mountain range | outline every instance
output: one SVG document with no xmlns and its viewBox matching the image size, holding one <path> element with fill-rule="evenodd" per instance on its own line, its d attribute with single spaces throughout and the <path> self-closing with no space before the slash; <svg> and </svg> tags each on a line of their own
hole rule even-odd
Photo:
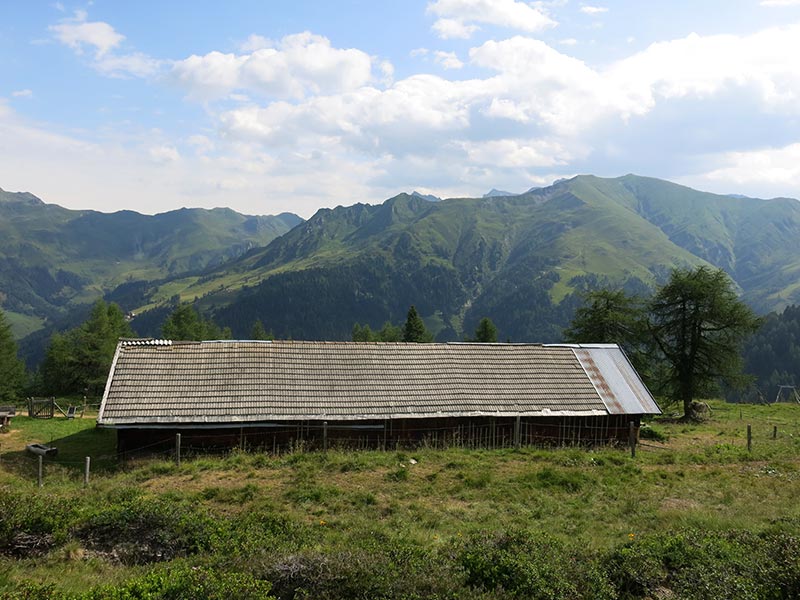
<svg viewBox="0 0 800 600">
<path fill-rule="evenodd" d="M 729 273 L 742 296 L 759 313 L 800 301 L 800 201 L 784 198 L 767 200 L 711 194 L 657 179 L 629 175 L 612 179 L 583 175 L 515 195 L 488 194 L 481 198 L 429 199 L 420 194 L 401 194 L 376 205 L 359 204 L 320 210 L 306 222 L 293 215 L 247 217 L 228 210 L 182 211 L 149 217 L 126 212 L 103 215 L 86 211 L 70 220 L 88 258 L 76 250 L 68 257 L 56 253 L 64 227 L 58 215 L 77 212 L 46 205 L 23 194 L 31 203 L 24 231 L 4 217 L 0 229 L 16 228 L 17 242 L 45 246 L 28 270 L 38 268 L 70 293 L 38 294 L 49 306 L 69 307 L 100 293 L 138 315 L 131 323 L 140 335 L 158 335 L 161 321 L 178 300 L 190 301 L 238 337 L 247 337 L 256 318 L 279 337 L 302 339 L 348 339 L 354 322 L 380 327 L 385 321 L 401 322 L 413 303 L 439 340 L 464 339 L 484 315 L 493 318 L 503 340 L 556 342 L 586 289 L 613 286 L 644 294 L 667 278 L 672 268 L 711 264 Z M 9 260 L 8 243 L 0 243 L 1 289 L 7 294 L 3 308 L 38 320 L 48 316 L 35 305 L 9 304 L 7 280 L 22 277 Z M 114 218 L 137 224 L 121 233 L 112 233 Z M 261 240 L 241 234 L 261 230 Z M 164 224 L 181 219 L 181 230 Z M 95 241 L 90 232 L 105 232 Z M 8 208 L 5 193 L 0 211 Z M 91 226 L 77 227 L 84 218 Z"/>
<path fill-rule="evenodd" d="M 162 280 L 187 272 L 201 270 L 237 257 L 254 247 L 265 245 L 303 220 L 292 214 L 265 217 L 242 215 L 228 209 L 183 209 L 152 216 L 126 211 L 104 213 L 88 210 L 70 210 L 44 201 L 29 193 L 14 193 L 0 190 L 0 303 L 17 335 L 22 336 L 68 315 L 73 309 L 94 300 L 125 282 L 139 280 Z"/>
</svg>

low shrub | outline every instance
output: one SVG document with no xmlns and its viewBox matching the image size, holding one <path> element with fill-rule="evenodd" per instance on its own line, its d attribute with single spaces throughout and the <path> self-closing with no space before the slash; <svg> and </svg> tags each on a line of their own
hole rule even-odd
<svg viewBox="0 0 800 600">
<path fill-rule="evenodd" d="M 712 598 L 761 599 L 800 598 L 800 563 L 797 559 L 800 541 L 797 537 L 785 532 L 771 532 L 759 534 L 741 531 L 714 532 L 694 529 L 655 535 L 616 548 L 605 557 L 604 566 L 621 599 L 649 598 L 667 589 L 675 597 L 698 600 Z"/>
<path fill-rule="evenodd" d="M 468 539 L 457 551 L 457 560 L 464 570 L 467 583 L 474 588 L 490 591 L 499 590 L 509 593 L 512 597 L 539 600 L 578 598 L 613 599 L 613 588 L 592 557 L 567 548 L 562 543 L 543 533 L 524 531 L 511 531 L 499 533 L 481 533 Z"/>
<path fill-rule="evenodd" d="M 52 548 L 64 542 L 67 538 L 68 529 L 75 516 L 75 508 L 71 501 L 66 502 L 62 499 L 56 503 L 47 495 L 38 493 L 25 494 L 4 490 L 0 497 L 0 553 L 17 558 L 37 557 L 46 553 Z"/>
<path fill-rule="evenodd" d="M 153 599 L 168 600 L 270 600 L 275 598 L 269 595 L 270 584 L 243 573 L 210 570 L 209 568 L 184 566 L 178 567 L 173 566 L 167 570 L 163 568 L 127 582 L 121 585 L 99 587 L 79 597 L 79 600 L 149 600 Z"/>
<path fill-rule="evenodd" d="M 198 511 L 196 506 L 157 499 L 151 499 L 146 502 L 136 501 L 120 503 L 105 507 L 75 526 L 72 532 L 87 548 L 109 559 L 126 565 L 143 564 L 164 561 L 210 549 L 219 541 L 221 523 Z"/>
</svg>

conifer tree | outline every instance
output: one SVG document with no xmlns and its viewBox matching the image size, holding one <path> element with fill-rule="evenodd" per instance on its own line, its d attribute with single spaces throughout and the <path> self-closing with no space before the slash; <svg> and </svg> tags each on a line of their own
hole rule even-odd
<svg viewBox="0 0 800 600">
<path fill-rule="evenodd" d="M 97 395 L 101 393 L 105 384 L 118 340 L 122 337 L 131 337 L 133 333 L 119 306 L 114 303 L 107 304 L 102 300 L 98 300 L 93 306 L 88 319 L 80 326 L 63 334 L 55 333 L 51 338 L 41 370 L 44 392 L 50 394 L 84 394 Z"/>
<path fill-rule="evenodd" d="M 250 335 L 250 339 L 255 340 L 274 340 L 274 335 L 271 331 L 267 332 L 264 327 L 260 319 L 257 319 L 253 324 Z"/>
<path fill-rule="evenodd" d="M 479 323 L 476 329 L 474 337 L 471 341 L 483 343 L 496 343 L 498 340 L 498 332 L 497 328 L 489 317 L 483 317 Z"/>
<path fill-rule="evenodd" d="M 162 325 L 162 335 L 167 339 L 187 341 L 196 341 L 220 339 L 231 339 L 231 328 L 220 329 L 213 321 L 203 318 L 191 304 L 183 304 L 176 307 L 174 311 L 168 316 Z"/>
<path fill-rule="evenodd" d="M 433 341 L 433 335 L 427 330 L 423 321 L 413 304 L 409 309 L 403 331 L 403 342 L 425 343 Z"/>
<path fill-rule="evenodd" d="M 2 310 L 0 310 L 0 402 L 9 403 L 15 400 L 19 395 L 25 382 L 25 369 L 17 354 L 17 346 L 10 327 Z"/>
</svg>

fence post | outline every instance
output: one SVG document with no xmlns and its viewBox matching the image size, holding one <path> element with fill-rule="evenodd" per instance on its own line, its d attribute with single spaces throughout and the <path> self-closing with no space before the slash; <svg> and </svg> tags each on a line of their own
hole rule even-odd
<svg viewBox="0 0 800 600">
<path fill-rule="evenodd" d="M 515 420 L 514 437 L 514 447 L 519 450 L 520 447 L 520 432 L 521 416 L 517 415 Z"/>
<path fill-rule="evenodd" d="M 175 457 L 177 466 L 180 467 L 181 463 L 181 434 L 177 432 L 176 436 L 175 447 Z"/>
<path fill-rule="evenodd" d="M 43 457 L 40 453 L 40 455 L 38 455 L 38 486 L 39 488 L 43 487 Z"/>
<path fill-rule="evenodd" d="M 85 459 L 84 482 L 84 487 L 87 487 L 89 483 L 90 469 L 90 463 L 91 459 L 88 455 Z"/>
<path fill-rule="evenodd" d="M 327 436 L 328 435 L 327 428 L 327 421 L 323 421 L 323 452 L 327 452 L 328 441 Z"/>
<path fill-rule="evenodd" d="M 777 433 L 778 429 L 776 424 L 774 427 L 773 425 L 773 439 L 777 439 Z"/>
<path fill-rule="evenodd" d="M 749 423 L 747 426 L 747 449 L 749 453 L 751 450 L 752 435 L 751 430 L 751 426 Z"/>
<path fill-rule="evenodd" d="M 629 421 L 629 442 L 631 453 L 631 457 L 635 459 L 636 447 L 636 440 L 635 425 L 633 421 Z"/>
</svg>

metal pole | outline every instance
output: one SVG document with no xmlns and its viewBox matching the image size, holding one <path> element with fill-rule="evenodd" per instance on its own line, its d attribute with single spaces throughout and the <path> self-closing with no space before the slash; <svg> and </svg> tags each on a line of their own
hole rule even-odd
<svg viewBox="0 0 800 600">
<path fill-rule="evenodd" d="M 749 423 L 747 426 L 747 449 L 749 453 L 751 450 L 752 437 L 751 430 L 751 426 Z"/>
<path fill-rule="evenodd" d="M 43 457 L 40 453 L 40 455 L 38 455 L 38 486 L 39 488 L 43 487 Z"/>
<path fill-rule="evenodd" d="M 327 438 L 328 433 L 327 430 L 327 421 L 323 421 L 323 452 L 327 452 L 328 441 Z"/>
<path fill-rule="evenodd" d="M 777 426 L 774 426 L 773 429 L 773 439 L 777 439 L 777 433 L 778 429 Z"/>
<path fill-rule="evenodd" d="M 175 453 L 176 463 L 179 468 L 181 464 L 181 434 L 177 432 L 176 436 L 175 447 Z"/>
<path fill-rule="evenodd" d="M 85 459 L 84 482 L 84 487 L 87 487 L 89 483 L 90 469 L 90 463 L 91 459 L 88 455 Z"/>
<path fill-rule="evenodd" d="M 629 441 L 631 453 L 631 457 L 635 459 L 636 447 L 636 442 L 635 425 L 633 421 L 629 421 Z"/>
<path fill-rule="evenodd" d="M 514 445 L 516 449 L 520 449 L 520 434 L 521 416 L 517 415 L 515 420 L 514 437 Z"/>
</svg>

